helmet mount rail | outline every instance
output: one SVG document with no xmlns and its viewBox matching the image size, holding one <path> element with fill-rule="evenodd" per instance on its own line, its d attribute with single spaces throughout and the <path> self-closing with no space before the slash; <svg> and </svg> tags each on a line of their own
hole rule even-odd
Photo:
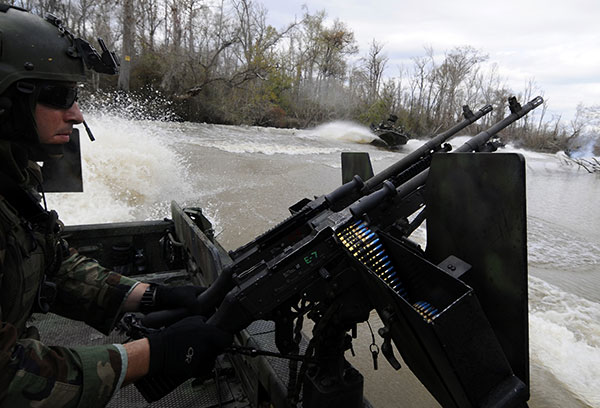
<svg viewBox="0 0 600 408">
<path fill-rule="evenodd" d="M 90 43 L 80 38 L 73 39 L 88 69 L 91 69 L 99 73 L 113 75 L 119 72 L 119 65 L 118 58 L 113 52 L 108 50 L 102 38 L 98 37 L 97 40 L 103 52 L 102 52 L 101 56 Z"/>
<path fill-rule="evenodd" d="M 113 75 L 119 73 L 119 60 L 116 54 L 108 49 L 102 38 L 98 37 L 97 39 L 103 54 L 99 54 L 97 50 L 87 41 L 81 38 L 76 38 L 63 24 L 62 20 L 51 14 L 47 14 L 45 19 L 52 24 L 57 27 L 60 32 L 72 41 L 73 46 L 68 49 L 68 54 L 73 57 L 78 56 L 82 58 L 87 68 L 99 73 Z"/>
<path fill-rule="evenodd" d="M 119 73 L 119 60 L 115 52 L 109 50 L 102 39 L 98 38 L 99 47 L 94 48 L 85 38 L 81 38 L 68 29 L 63 21 L 52 14 L 47 14 L 43 18 L 25 9 L 10 5 L 0 4 L 0 61 L 0 94 L 4 94 L 11 85 L 22 80 L 39 80 L 80 83 L 87 80 L 86 70 L 92 70 L 98 73 L 111 75 Z"/>
</svg>

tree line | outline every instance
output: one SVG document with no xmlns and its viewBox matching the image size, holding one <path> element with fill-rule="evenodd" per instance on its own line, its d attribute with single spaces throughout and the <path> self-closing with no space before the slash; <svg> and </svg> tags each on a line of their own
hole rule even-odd
<svg viewBox="0 0 600 408">
<path fill-rule="evenodd" d="M 352 28 L 337 18 L 330 23 L 324 11 L 311 12 L 304 6 L 301 16 L 282 27 L 274 27 L 267 22 L 267 9 L 260 3 L 248 0 L 12 0 L 13 4 L 31 10 L 40 15 L 52 12 L 77 34 L 93 42 L 98 36 L 117 49 L 122 63 L 119 78 L 105 78 L 90 73 L 89 82 L 92 90 L 111 89 L 137 93 L 143 97 L 160 91 L 183 120 L 282 127 L 307 127 L 333 120 L 353 120 L 367 125 L 382 121 L 394 113 L 406 131 L 416 137 L 423 137 L 450 126 L 460 119 L 463 104 L 475 110 L 489 103 L 496 109 L 470 130 L 475 131 L 488 127 L 505 115 L 508 96 L 516 95 L 523 103 L 540 93 L 532 79 L 525 89 L 516 92 L 505 85 L 495 66 L 489 66 L 487 55 L 469 46 L 456 47 L 439 56 L 430 48 L 424 48 L 423 55 L 415 56 L 409 66 L 389 67 L 383 44 L 373 39 L 368 50 L 360 52 Z M 566 123 L 559 117 L 548 115 L 546 103 L 502 133 L 504 140 L 542 151 L 565 150 L 583 131 L 600 109 L 580 106 L 575 118 Z M 383 75 L 392 68 L 397 71 L 395 76 Z"/>
</svg>

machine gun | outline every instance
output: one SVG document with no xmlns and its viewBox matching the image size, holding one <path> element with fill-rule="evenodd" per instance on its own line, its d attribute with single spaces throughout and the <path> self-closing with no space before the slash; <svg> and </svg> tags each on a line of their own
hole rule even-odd
<svg viewBox="0 0 600 408">
<path fill-rule="evenodd" d="M 235 334 L 256 320 L 275 320 L 275 343 L 281 353 L 298 353 L 298 343 L 293 321 L 300 328 L 304 314 L 316 323 L 298 376 L 303 386 L 302 403 L 304 408 L 329 406 L 362 407 L 362 377 L 343 357 L 350 344 L 349 333 L 375 309 L 381 319 L 382 352 L 394 369 L 401 367 L 393 353 L 392 341 L 411 370 L 444 407 L 502 407 L 525 406 L 529 396 L 527 320 L 527 280 L 523 159 L 517 154 L 470 154 L 484 149 L 490 138 L 543 103 L 539 96 L 522 107 L 514 98 L 509 99 L 510 115 L 450 153 L 449 145 L 442 145 L 449 137 L 491 110 L 487 107 L 474 114 L 465 108 L 465 120 L 366 182 L 357 176 L 328 195 L 301 201 L 290 208 L 292 217 L 228 255 L 231 261 L 201 296 L 210 323 Z M 147 378 L 136 384 L 148 400 L 157 400 L 176 386 L 166 379 Z M 147 316 L 142 322 L 150 328 L 181 317 L 185 311 L 168 311 Z M 188 250 L 201 264 L 197 270 L 207 278 L 222 266 L 210 261 L 192 245 Z M 427 251 L 423 250 L 408 237 L 427 219 Z M 300 386 L 292 394 L 290 406 L 295 406 Z"/>
</svg>

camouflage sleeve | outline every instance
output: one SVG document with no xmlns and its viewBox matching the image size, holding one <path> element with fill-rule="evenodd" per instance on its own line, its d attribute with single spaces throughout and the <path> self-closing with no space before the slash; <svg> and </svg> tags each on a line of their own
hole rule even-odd
<svg viewBox="0 0 600 408">
<path fill-rule="evenodd" d="M 120 316 L 122 307 L 125 300 L 131 291 L 139 282 L 111 271 L 99 265 L 97 261 L 78 254 L 73 254 L 63 262 L 59 271 L 53 279 L 57 285 L 58 291 L 56 300 L 51 308 L 53 312 L 72 319 L 83 321 L 105 334 L 109 333 Z"/>
<path fill-rule="evenodd" d="M 9 324 L 4 324 L 0 330 L 0 407 L 48 406 L 53 407 L 104 407 L 109 401 L 116 390 L 121 386 L 127 367 L 127 358 L 124 348 L 120 345 L 91 346 L 75 348 L 49 347 L 34 339 L 16 340 L 16 329 Z"/>
</svg>

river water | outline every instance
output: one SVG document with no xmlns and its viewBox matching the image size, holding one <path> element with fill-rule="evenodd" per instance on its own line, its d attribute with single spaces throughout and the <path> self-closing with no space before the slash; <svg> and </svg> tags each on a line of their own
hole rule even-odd
<svg viewBox="0 0 600 408">
<path fill-rule="evenodd" d="M 376 174 L 423 143 L 413 139 L 399 152 L 380 150 L 368 144 L 372 137 L 366 128 L 349 123 L 335 122 L 311 130 L 289 130 L 140 120 L 112 115 L 93 113 L 86 117 L 98 140 L 92 143 L 82 134 L 82 146 L 85 193 L 48 194 L 48 204 L 57 210 L 66 224 L 78 224 L 157 219 L 169 216 L 169 202 L 175 200 L 186 206 L 202 207 L 215 226 L 218 239 L 226 249 L 235 249 L 287 217 L 287 208 L 301 199 L 330 192 L 341 183 L 340 153 L 344 151 L 369 151 Z M 507 146 L 506 151 L 519 151 L 526 159 L 527 177 L 531 390 L 530 407 L 600 407 L 600 213 L 597 209 L 600 201 L 600 177 L 563 163 L 559 156 L 518 150 Z M 359 326 L 359 337 L 354 346 L 358 356 L 348 358 L 365 375 L 365 394 L 375 407 L 438 407 L 435 401 L 405 367 L 396 373 L 381 357 L 378 371 L 373 370 L 369 351 L 370 335 L 364 324 Z M 377 316 L 373 315 L 371 323 L 377 327 Z M 417 231 L 417 239 L 424 239 L 424 233 Z"/>
</svg>

